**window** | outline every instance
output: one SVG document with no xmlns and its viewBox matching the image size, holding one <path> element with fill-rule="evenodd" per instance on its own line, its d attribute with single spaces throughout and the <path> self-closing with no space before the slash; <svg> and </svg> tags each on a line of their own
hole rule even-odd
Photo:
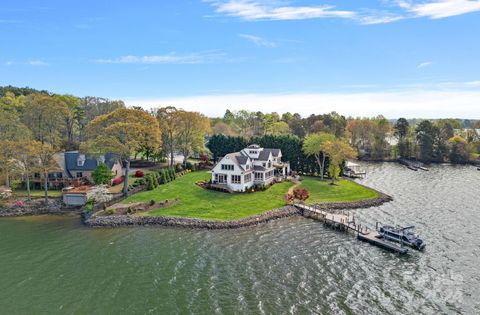
<svg viewBox="0 0 480 315">
<path fill-rule="evenodd" d="M 265 167 L 266 167 L 266 163 L 262 163 L 262 166 Z"/>
<path fill-rule="evenodd" d="M 229 170 L 233 171 L 234 169 L 234 165 L 228 164 L 222 164 L 221 167 L 222 170 Z"/>
<path fill-rule="evenodd" d="M 270 178 L 273 177 L 273 171 L 270 171 L 266 173 L 266 178 Z"/>
<path fill-rule="evenodd" d="M 77 172 L 76 175 L 77 178 L 79 178 L 83 177 L 83 173 L 81 172 Z"/>
<path fill-rule="evenodd" d="M 240 184 L 241 182 L 241 176 L 239 175 L 231 175 L 231 183 L 234 184 Z"/>
<path fill-rule="evenodd" d="M 246 166 L 246 170 L 249 170 L 250 169 L 250 165 L 248 163 Z"/>
<path fill-rule="evenodd" d="M 272 165 L 272 162 L 270 160 L 268 163 L 268 164 L 269 169 Z"/>
<path fill-rule="evenodd" d="M 263 180 L 263 173 L 259 172 L 255 172 L 255 180 Z"/>
<path fill-rule="evenodd" d="M 82 154 L 78 156 L 77 161 L 77 166 L 83 166 L 85 162 L 86 158 L 85 155 Z"/>
<path fill-rule="evenodd" d="M 221 174 L 215 174 L 215 182 L 218 183 L 226 183 L 226 181 L 227 175 Z"/>
<path fill-rule="evenodd" d="M 251 154 L 256 154 L 259 152 L 251 150 L 248 152 Z"/>
<path fill-rule="evenodd" d="M 244 182 L 247 183 L 251 181 L 251 173 L 247 174 L 244 176 Z"/>
</svg>

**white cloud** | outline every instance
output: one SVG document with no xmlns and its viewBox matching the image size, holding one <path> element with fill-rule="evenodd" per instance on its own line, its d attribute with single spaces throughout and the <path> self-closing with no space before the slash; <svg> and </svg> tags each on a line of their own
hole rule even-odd
<svg viewBox="0 0 480 315">
<path fill-rule="evenodd" d="M 102 63 L 108 63 L 131 64 L 195 64 L 208 63 L 221 60 L 225 55 L 224 53 L 214 52 L 208 53 L 202 53 L 180 54 L 172 53 L 164 55 L 155 55 L 139 56 L 131 55 L 121 56 L 116 58 L 110 59 L 99 59 L 95 62 Z"/>
<path fill-rule="evenodd" d="M 26 63 L 33 66 L 46 66 L 50 65 L 46 62 L 41 60 L 31 60 Z"/>
<path fill-rule="evenodd" d="M 351 11 L 334 10 L 335 7 L 330 5 L 310 6 L 278 6 L 260 3 L 260 2 L 249 0 L 229 0 L 227 1 L 208 1 L 216 8 L 216 12 L 241 18 L 247 20 L 295 20 L 332 17 L 343 18 L 353 18 L 356 14 Z"/>
<path fill-rule="evenodd" d="M 433 62 L 431 61 L 425 61 L 427 62 L 423 62 L 417 65 L 417 69 L 418 69 L 422 68 L 427 67 L 433 64 Z"/>
<path fill-rule="evenodd" d="M 464 14 L 477 11 L 480 11 L 480 0 L 439 0 L 418 4 L 413 4 L 403 1 L 401 3 L 401 7 L 405 9 L 419 17 L 428 17 L 432 19 L 437 19 Z"/>
<path fill-rule="evenodd" d="M 480 108 L 477 103 L 480 98 L 480 91 L 474 90 L 441 91 L 435 90 L 405 90 L 394 92 L 370 92 L 348 93 L 303 93 L 281 94 L 248 94 L 214 95 L 149 99 L 126 99 L 127 105 L 140 105 L 146 108 L 151 108 L 169 105 L 202 112 L 212 117 L 223 115 L 226 109 L 235 110 L 244 109 L 255 111 L 262 108 L 281 113 L 288 112 L 297 112 L 304 116 L 314 113 L 323 113 L 335 111 L 348 116 L 375 116 L 381 114 L 391 118 L 407 117 L 441 118 L 452 117 L 475 118 L 480 117 Z"/>
<path fill-rule="evenodd" d="M 258 46 L 265 47 L 276 47 L 277 45 L 275 42 L 269 41 L 265 39 L 258 36 L 247 34 L 239 34 L 238 36 L 247 40 L 253 43 Z"/>
<path fill-rule="evenodd" d="M 247 21 L 270 20 L 298 20 L 322 18 L 339 18 L 352 20 L 362 24 L 384 24 L 406 19 L 425 17 L 433 19 L 437 19 L 479 11 L 480 11 L 480 0 L 432 0 L 420 3 L 415 3 L 411 0 L 388 0 L 393 3 L 402 10 L 396 13 L 372 8 L 366 8 L 362 7 L 356 10 L 340 10 L 332 5 L 299 6 L 287 5 L 282 5 L 283 2 L 263 0 L 203 0 L 212 5 L 217 13 L 240 18 Z"/>
</svg>

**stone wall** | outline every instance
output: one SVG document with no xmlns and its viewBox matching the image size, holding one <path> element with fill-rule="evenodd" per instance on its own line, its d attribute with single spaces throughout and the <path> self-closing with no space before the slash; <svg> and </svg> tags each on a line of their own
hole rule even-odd
<svg viewBox="0 0 480 315">
<path fill-rule="evenodd" d="M 63 204 L 61 199 L 49 199 L 49 203 L 50 204 L 46 205 L 42 202 L 34 201 L 30 203 L 26 202 L 25 206 L 21 207 L 15 206 L 8 208 L 0 208 L 0 217 L 13 217 L 20 216 L 37 215 L 48 214 L 59 215 L 71 213 L 81 213 L 81 207 L 65 207 Z"/>
<path fill-rule="evenodd" d="M 82 214 L 82 218 L 85 225 L 92 227 L 110 227 L 133 226 L 165 226 L 189 228 L 222 229 L 227 229 L 238 228 L 256 225 L 262 223 L 281 218 L 289 217 L 300 213 L 296 207 L 290 206 L 286 206 L 281 208 L 263 213 L 263 214 L 252 216 L 238 220 L 224 221 L 205 220 L 189 218 L 171 217 L 157 216 L 159 217 L 147 216 L 123 215 L 101 216 L 93 214 Z"/>
</svg>

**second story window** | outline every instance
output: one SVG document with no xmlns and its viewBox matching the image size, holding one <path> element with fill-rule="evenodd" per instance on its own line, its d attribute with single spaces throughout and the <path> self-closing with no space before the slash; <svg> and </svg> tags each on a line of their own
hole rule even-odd
<svg viewBox="0 0 480 315">
<path fill-rule="evenodd" d="M 77 161 L 77 166 L 81 166 L 80 167 L 84 165 L 86 159 L 85 155 L 82 154 L 78 156 Z"/>
<path fill-rule="evenodd" d="M 234 169 L 234 165 L 228 164 L 222 164 L 221 167 L 222 170 L 228 170 L 233 171 Z"/>
</svg>

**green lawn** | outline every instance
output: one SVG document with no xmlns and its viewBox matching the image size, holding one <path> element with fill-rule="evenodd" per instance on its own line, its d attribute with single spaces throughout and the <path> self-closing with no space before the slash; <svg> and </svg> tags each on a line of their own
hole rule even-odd
<svg viewBox="0 0 480 315">
<path fill-rule="evenodd" d="M 266 191 L 247 194 L 236 193 L 232 194 L 203 189 L 195 184 L 198 180 L 205 180 L 210 178 L 210 173 L 204 172 L 192 172 L 172 182 L 160 186 L 154 190 L 142 192 L 134 195 L 125 200 L 124 203 L 151 201 L 152 199 L 158 201 L 178 198 L 180 202 L 170 207 L 151 211 L 147 215 L 165 216 L 191 217 L 210 220 L 234 220 L 268 211 L 285 205 L 283 197 L 288 190 L 293 184 L 291 182 L 287 182 L 276 184 Z"/>
<path fill-rule="evenodd" d="M 60 190 L 49 190 L 48 192 L 48 196 L 57 197 L 62 196 L 62 191 Z M 42 190 L 31 190 L 31 196 L 34 197 L 44 197 L 44 191 Z M 14 193 L 13 194 L 20 196 L 27 196 L 27 191 L 25 190 L 16 190 L 12 192 Z"/>
<path fill-rule="evenodd" d="M 159 201 L 178 198 L 179 202 L 171 207 L 153 210 L 143 215 L 189 217 L 210 220 L 234 220 L 262 213 L 285 205 L 284 196 L 293 183 L 285 182 L 276 184 L 266 191 L 247 194 L 237 193 L 231 194 L 203 189 L 195 184 L 198 180 L 206 180 L 210 179 L 210 173 L 204 171 L 190 173 L 174 181 L 150 191 L 145 191 L 134 195 L 123 201 L 123 203 L 144 202 L 152 200 Z M 375 198 L 377 193 L 369 189 L 346 180 L 339 181 L 337 186 L 331 186 L 328 181 L 320 182 L 317 178 L 305 177 L 301 186 L 308 189 L 310 193 L 310 198 L 307 203 L 352 201 Z"/>
<path fill-rule="evenodd" d="M 362 200 L 375 198 L 378 196 L 377 192 L 348 180 L 341 180 L 336 183 L 338 185 L 330 185 L 330 180 L 321 181 L 317 178 L 313 177 L 304 177 L 300 188 L 307 188 L 310 193 L 310 197 L 307 201 L 307 203 L 337 202 L 345 202 Z"/>
</svg>

